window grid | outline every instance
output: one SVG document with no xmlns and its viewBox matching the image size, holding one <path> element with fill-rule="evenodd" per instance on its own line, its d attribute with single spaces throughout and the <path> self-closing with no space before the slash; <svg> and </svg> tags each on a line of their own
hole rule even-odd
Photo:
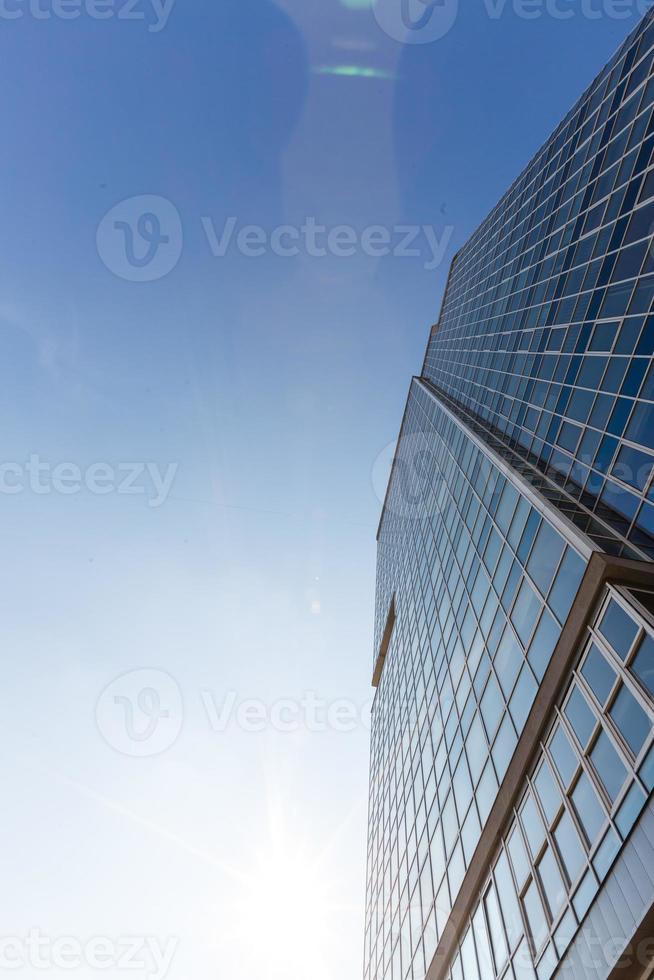
<svg viewBox="0 0 654 980">
<path fill-rule="evenodd" d="M 487 935 L 497 939 L 477 944 L 475 966 L 466 970 L 459 953 L 452 966 L 451 980 L 513 977 L 512 964 L 521 949 L 521 976 L 530 974 L 548 980 L 571 942 L 587 910 L 644 807 L 654 786 L 654 697 L 634 676 L 633 665 L 645 643 L 654 641 L 651 618 L 626 590 L 609 587 L 584 643 L 580 657 L 535 764 L 484 888 L 475 915 L 484 915 Z M 649 729 L 637 753 L 632 752 L 610 712 L 622 690 L 628 691 L 646 715 Z M 593 750 L 604 732 L 625 767 L 624 783 L 613 800 L 592 760 Z M 620 656 L 597 629 L 611 603 L 617 604 L 635 626 L 627 654 Z M 616 675 L 604 702 L 599 700 L 583 672 L 593 648 L 599 650 L 604 662 Z M 593 730 L 583 745 L 565 711 L 576 687 L 583 691 L 593 715 Z M 559 909 L 553 914 L 539 867 L 544 855 L 551 855 L 566 892 Z M 591 839 L 574 798 L 577 789 L 585 779 L 602 811 Z M 584 854 L 576 869 L 569 869 L 557 833 L 565 820 L 566 827 L 572 827 Z M 525 900 L 533 886 L 541 904 L 546 930 L 535 942 Z M 504 880 L 498 880 L 499 867 L 509 867 L 518 921 L 508 922 L 502 890 Z M 562 731 L 574 752 L 574 767 L 566 778 L 560 771 L 555 742 Z M 559 795 L 549 813 L 537 781 L 544 766 Z M 510 842 L 517 832 L 529 867 L 524 878 L 517 869 Z M 530 844 L 528 826 L 534 828 L 534 811 L 542 823 L 542 840 L 535 850 Z M 488 893 L 499 896 L 497 913 L 490 902 L 494 918 L 490 920 Z M 534 806 L 530 813 L 531 825 L 520 818 L 527 804 Z M 471 924 L 466 936 L 475 932 Z M 527 964 L 525 944 L 531 960 Z"/>
<path fill-rule="evenodd" d="M 367 927 L 366 938 L 367 974 L 383 977 L 401 962 L 404 977 L 415 960 L 417 973 L 428 963 L 490 809 L 584 569 L 584 561 L 521 495 L 420 384 L 413 384 L 401 439 L 408 440 L 419 431 L 421 467 L 394 476 L 380 535 L 378 623 L 385 622 L 384 606 L 395 594 L 398 613 L 373 713 Z M 405 501 L 420 499 L 421 510 L 404 514 Z"/>
<path fill-rule="evenodd" d="M 648 371 L 654 349 L 654 317 L 648 316 L 654 297 L 654 261 L 647 247 L 654 224 L 654 172 L 651 168 L 654 145 L 653 21 L 650 14 L 613 64 L 604 72 L 538 156 L 454 260 L 440 319 L 430 342 L 423 371 L 437 387 L 503 433 L 511 446 L 533 456 L 539 466 L 562 474 L 583 504 L 610 521 L 616 534 L 654 558 L 654 367 Z M 597 324 L 615 324 L 612 341 L 593 348 Z M 635 459 L 646 472 L 642 486 L 627 478 Z"/>
</svg>

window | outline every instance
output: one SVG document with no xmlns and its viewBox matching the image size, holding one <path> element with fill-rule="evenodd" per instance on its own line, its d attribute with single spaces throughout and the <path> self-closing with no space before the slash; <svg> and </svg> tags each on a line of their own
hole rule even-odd
<svg viewBox="0 0 654 980">
<path fill-rule="evenodd" d="M 530 644 L 528 652 L 528 659 L 538 679 L 542 680 L 561 632 L 560 628 L 549 612 L 545 608 L 538 627 Z"/>
<path fill-rule="evenodd" d="M 632 664 L 631 669 L 633 673 L 643 685 L 652 697 L 654 697 L 654 639 L 648 634 L 640 647 Z"/>
<path fill-rule="evenodd" d="M 535 883 L 533 879 L 525 894 L 523 901 L 530 932 L 534 947 L 537 951 L 541 949 L 548 935 L 548 927 L 542 903 Z"/>
<path fill-rule="evenodd" d="M 602 732 L 599 737 L 591 753 L 591 761 L 612 802 L 615 802 L 625 782 L 627 775 L 627 771 L 606 732 Z"/>
<path fill-rule="evenodd" d="M 503 850 L 495 867 L 495 879 L 497 886 L 497 894 L 502 912 L 508 941 L 512 950 L 523 933 L 523 924 L 513 882 L 511 876 L 508 861 Z"/>
<path fill-rule="evenodd" d="M 549 604 L 561 624 L 565 621 L 584 574 L 586 566 L 582 559 L 572 549 L 568 548 L 559 571 L 549 599 Z"/>
<path fill-rule="evenodd" d="M 500 973 L 508 957 L 508 953 L 500 911 L 494 886 L 491 886 L 487 893 L 485 901 L 486 912 L 490 934 L 496 973 Z"/>
<path fill-rule="evenodd" d="M 581 672 L 602 707 L 605 705 L 617 679 L 617 675 L 595 644 L 593 644 L 582 668 Z"/>
<path fill-rule="evenodd" d="M 517 736 L 508 713 L 504 719 L 492 750 L 492 756 L 499 779 L 503 778 L 509 765 L 517 743 Z"/>
<path fill-rule="evenodd" d="M 514 637 L 511 630 L 508 626 L 505 631 L 495 659 L 495 668 L 506 698 L 510 697 L 521 666 L 524 660 L 523 654 Z"/>
<path fill-rule="evenodd" d="M 530 847 L 533 856 L 537 855 L 545 839 L 545 829 L 535 803 L 533 796 L 529 793 L 521 811 L 521 815 L 522 825 Z"/>
<path fill-rule="evenodd" d="M 579 763 L 567 736 L 561 727 L 557 726 L 555 733 L 550 743 L 549 748 L 551 754 L 558 772 L 565 787 L 569 786 L 578 768 Z"/>
<path fill-rule="evenodd" d="M 553 833 L 569 882 L 574 883 L 577 879 L 585 862 L 584 850 L 570 814 L 566 810 Z"/>
<path fill-rule="evenodd" d="M 534 781 L 539 799 L 547 820 L 548 826 L 552 824 L 560 809 L 562 802 L 561 794 L 555 782 L 554 777 L 547 762 L 543 762 L 536 776 Z"/>
<path fill-rule="evenodd" d="M 618 695 L 609 713 L 634 755 L 638 756 L 650 732 L 652 726 L 648 716 L 628 689 L 623 686 Z"/>
<path fill-rule="evenodd" d="M 539 875 L 552 919 L 556 918 L 564 903 L 566 896 L 566 889 L 555 857 L 550 847 L 548 846 L 538 866 Z"/>
<path fill-rule="evenodd" d="M 587 747 L 596 724 L 595 717 L 579 687 L 575 685 L 564 709 L 565 714 L 578 739 L 583 750 Z"/>
<path fill-rule="evenodd" d="M 527 568 L 529 573 L 541 592 L 543 596 L 547 596 L 563 551 L 563 543 L 561 537 L 547 522 L 543 522 L 535 543 Z"/>
<path fill-rule="evenodd" d="M 588 844 L 592 846 L 596 840 L 606 820 L 604 812 L 588 777 L 584 771 L 581 775 L 572 795 L 572 800 L 578 817 L 585 832 Z"/>
<path fill-rule="evenodd" d="M 637 634 L 637 626 L 618 603 L 612 599 L 599 627 L 599 631 L 623 661 L 626 659 Z"/>
<path fill-rule="evenodd" d="M 533 591 L 529 583 L 525 581 L 522 585 L 512 613 L 511 618 L 517 633 L 526 647 L 534 629 L 542 604 Z"/>
<path fill-rule="evenodd" d="M 489 740 L 492 740 L 498 727 L 504 706 L 504 703 L 495 677 L 491 675 L 487 686 L 481 701 L 480 707 Z"/>
<path fill-rule="evenodd" d="M 526 850 L 518 827 L 516 826 L 508 841 L 508 848 L 514 872 L 519 889 L 521 889 L 527 878 L 529 871 L 529 863 Z"/>
</svg>

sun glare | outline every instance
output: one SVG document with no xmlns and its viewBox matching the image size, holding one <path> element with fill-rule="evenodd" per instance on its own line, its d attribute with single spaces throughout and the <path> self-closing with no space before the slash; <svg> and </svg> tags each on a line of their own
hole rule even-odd
<svg viewBox="0 0 654 980">
<path fill-rule="evenodd" d="M 252 961 L 252 966 L 261 980 L 332 980 L 324 958 L 330 941 L 329 929 L 330 903 L 325 869 L 320 867 L 320 861 L 302 851 L 276 846 L 268 853 L 258 856 L 242 887 L 243 894 L 235 906 L 237 932 L 246 958 Z"/>
</svg>

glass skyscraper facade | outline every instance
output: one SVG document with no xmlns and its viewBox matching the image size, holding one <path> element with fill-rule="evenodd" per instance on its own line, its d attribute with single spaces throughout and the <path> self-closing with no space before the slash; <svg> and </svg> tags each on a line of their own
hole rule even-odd
<svg viewBox="0 0 654 980">
<path fill-rule="evenodd" d="M 654 955 L 654 315 L 654 17 L 647 16 L 453 261 L 438 324 L 432 329 L 422 373 L 412 381 L 379 529 L 365 951 L 365 980 L 454 980 L 646 977 Z"/>
</svg>

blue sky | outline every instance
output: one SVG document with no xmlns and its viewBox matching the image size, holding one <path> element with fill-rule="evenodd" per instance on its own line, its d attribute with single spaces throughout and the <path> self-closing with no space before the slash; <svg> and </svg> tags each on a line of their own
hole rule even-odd
<svg viewBox="0 0 654 980">
<path fill-rule="evenodd" d="M 22 937 L 34 926 L 50 937 L 173 937 L 178 943 L 168 977 L 229 980 L 306 978 L 352 980 L 361 976 L 368 753 L 365 706 L 370 699 L 376 530 L 390 445 L 396 436 L 411 374 L 418 372 L 452 256 L 638 20 L 635 3 L 620 20 L 607 0 L 530 6 L 466 0 L 443 38 L 412 45 L 387 36 L 366 0 L 175 0 L 164 24 L 148 0 L 126 15 L 120 0 L 99 21 L 83 3 L 72 20 L 7 0 L 0 14 L 2 116 L 0 276 L 2 447 L 2 595 L 4 798 L 0 819 L 7 871 L 0 907 L 4 935 Z M 120 752 L 121 703 L 101 693 L 127 673 L 119 698 L 142 667 L 163 699 L 178 692 L 170 746 L 134 757 Z M 120 257 L 121 229 L 144 200 L 159 223 L 142 226 L 154 239 L 167 233 L 172 267 L 163 277 L 141 282 Z M 358 715 L 352 731 L 307 730 L 306 691 L 326 706 L 346 700 Z M 311 221 L 327 230 L 345 225 L 343 254 L 307 254 L 306 225 Z M 235 708 L 253 700 L 268 717 L 262 727 L 210 717 L 226 700 Z M 415 226 L 414 256 L 369 254 L 371 228 L 394 248 L 406 233 Z M 289 732 L 269 717 L 282 698 L 303 722 Z M 268 237 L 281 226 L 293 257 L 271 253 Z M 222 257 L 211 250 L 230 218 L 235 234 Z M 234 240 L 249 224 L 259 245 L 239 250 Z M 162 500 L 153 480 L 175 475 Z M 86 962 L 78 976 L 98 973 Z"/>
</svg>

